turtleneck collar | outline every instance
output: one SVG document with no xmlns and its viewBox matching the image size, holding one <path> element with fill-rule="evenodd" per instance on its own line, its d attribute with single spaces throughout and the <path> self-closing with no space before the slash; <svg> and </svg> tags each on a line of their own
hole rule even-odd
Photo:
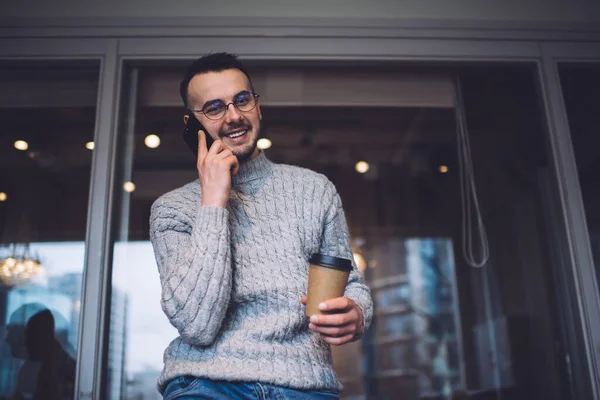
<svg viewBox="0 0 600 400">
<path fill-rule="evenodd" d="M 259 155 L 255 158 L 241 163 L 237 175 L 232 177 L 232 186 L 238 186 L 253 180 L 261 178 L 269 174 L 273 167 L 272 162 L 267 159 L 263 151 L 260 151 Z"/>
</svg>

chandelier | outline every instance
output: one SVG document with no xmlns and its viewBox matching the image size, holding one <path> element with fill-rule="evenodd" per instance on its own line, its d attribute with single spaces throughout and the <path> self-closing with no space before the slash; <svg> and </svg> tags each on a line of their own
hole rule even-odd
<svg viewBox="0 0 600 400">
<path fill-rule="evenodd" d="M 41 263 L 38 257 L 34 257 L 31 253 L 28 244 L 11 244 L 8 249 L 5 256 L 0 256 L 0 283 L 6 287 L 10 288 L 22 285 L 30 281 L 33 277 L 41 274 L 43 270 Z"/>
</svg>

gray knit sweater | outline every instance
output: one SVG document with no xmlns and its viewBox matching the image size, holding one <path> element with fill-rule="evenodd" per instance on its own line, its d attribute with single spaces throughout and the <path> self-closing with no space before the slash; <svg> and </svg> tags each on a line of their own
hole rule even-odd
<svg viewBox="0 0 600 400">
<path fill-rule="evenodd" d="M 261 382 L 299 389 L 336 389 L 341 387 L 332 368 L 330 347 L 321 340 L 319 334 L 310 331 L 300 298 L 306 294 L 309 258 L 314 252 L 352 259 L 347 226 L 340 199 L 333 184 L 323 175 L 302 168 L 272 163 L 261 153 L 258 157 L 242 164 L 232 183 L 231 197 L 226 209 L 201 205 L 200 184 L 197 180 L 162 196 L 153 204 L 150 219 L 150 234 L 159 270 L 162 289 L 162 308 L 180 336 L 171 342 L 164 354 L 164 368 L 158 380 L 159 391 L 163 392 L 168 382 L 175 377 L 188 375 L 218 380 Z M 354 269 L 351 273 L 345 296 L 355 301 L 363 310 L 365 330 L 369 325 L 372 317 L 372 299 L 353 262 Z"/>
</svg>

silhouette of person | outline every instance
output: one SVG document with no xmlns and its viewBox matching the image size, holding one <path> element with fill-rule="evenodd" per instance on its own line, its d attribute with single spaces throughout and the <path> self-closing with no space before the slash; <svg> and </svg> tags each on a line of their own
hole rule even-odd
<svg viewBox="0 0 600 400">
<path fill-rule="evenodd" d="M 76 364 L 74 358 L 68 353 L 57 339 L 55 333 L 55 317 L 52 311 L 42 305 L 35 303 L 29 303 L 20 307 L 12 314 L 7 327 L 8 332 L 6 340 L 10 347 L 12 356 L 25 360 L 18 373 L 13 399 L 17 400 L 65 400 L 74 398 L 74 389 Z"/>
</svg>

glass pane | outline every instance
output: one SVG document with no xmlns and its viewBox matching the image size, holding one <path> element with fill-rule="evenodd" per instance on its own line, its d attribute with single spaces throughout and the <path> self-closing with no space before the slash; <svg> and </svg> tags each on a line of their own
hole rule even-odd
<svg viewBox="0 0 600 400">
<path fill-rule="evenodd" d="M 597 176 L 597 170 L 600 166 L 600 153 L 597 149 L 600 145 L 599 129 L 600 125 L 600 95 L 597 89 L 600 84 L 600 62 L 588 63 L 559 63 L 559 73 L 562 89 L 576 161 L 585 210 L 597 280 L 600 279 L 600 181 Z"/>
<path fill-rule="evenodd" d="M 93 143 L 99 67 L 94 64 L 56 64 L 51 62 L 18 64 L 5 62 L 0 64 L 0 124 L 2 131 L 0 138 L 0 319 L 3 340 L 0 355 L 0 398 L 30 399 L 45 398 L 73 399 L 85 241 L 92 152 L 86 148 L 86 143 Z"/>
<path fill-rule="evenodd" d="M 255 65 L 250 67 L 255 87 L 260 96 L 264 135 L 273 145 L 264 151 L 270 161 L 305 167 L 324 174 L 335 184 L 343 203 L 356 263 L 371 292 L 375 306 L 373 323 L 363 340 L 332 349 L 334 368 L 343 387 L 342 399 L 431 399 L 446 398 L 497 399 L 570 399 L 556 332 L 558 303 L 553 290 L 553 269 L 546 218 L 556 212 L 551 202 L 553 185 L 533 66 L 406 67 L 372 66 L 274 66 Z M 194 157 L 181 138 L 183 110 L 177 88 L 185 67 L 174 62 L 172 66 L 132 68 L 123 105 L 128 103 L 124 127 L 120 133 L 122 174 L 117 183 L 122 198 L 116 219 L 119 233 L 114 248 L 113 288 L 124 297 L 125 311 L 112 321 L 111 354 L 118 354 L 125 340 L 125 364 L 110 363 L 111 398 L 159 398 L 155 385 L 163 367 L 162 353 L 179 334 L 160 309 L 161 285 L 151 244 L 148 240 L 150 206 L 160 195 L 197 179 Z M 490 259 L 482 269 L 469 266 L 463 254 L 463 211 L 457 136 L 454 74 L 460 77 L 477 194 L 489 240 Z M 150 133 L 160 136 L 160 146 L 151 149 L 144 141 Z"/>
</svg>

